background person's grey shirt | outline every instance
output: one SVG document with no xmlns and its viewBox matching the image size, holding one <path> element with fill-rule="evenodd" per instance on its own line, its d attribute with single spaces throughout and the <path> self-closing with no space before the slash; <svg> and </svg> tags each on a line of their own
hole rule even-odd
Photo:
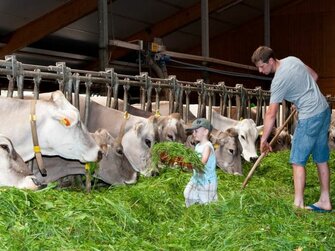
<svg viewBox="0 0 335 251">
<path fill-rule="evenodd" d="M 328 106 L 326 99 L 320 91 L 316 83 L 302 61 L 295 57 L 291 56 L 280 60 L 281 63 L 275 74 L 271 84 L 270 93 L 271 91 L 270 103 L 281 103 L 284 99 L 293 103 L 297 107 L 299 114 L 299 119 L 305 119 L 311 117 L 324 111 Z"/>
</svg>

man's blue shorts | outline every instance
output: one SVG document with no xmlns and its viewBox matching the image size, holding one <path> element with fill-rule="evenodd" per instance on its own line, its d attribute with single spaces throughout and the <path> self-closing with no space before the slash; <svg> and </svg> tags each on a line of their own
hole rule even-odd
<svg viewBox="0 0 335 251">
<path fill-rule="evenodd" d="M 308 159 L 311 153 L 315 163 L 323 163 L 328 161 L 329 159 L 328 133 L 330 122 L 330 117 L 331 115 L 329 107 L 326 110 L 312 117 L 306 119 L 302 119 L 298 120 L 298 123 L 294 133 L 291 152 L 290 159 L 290 163 L 305 166 Z"/>
</svg>

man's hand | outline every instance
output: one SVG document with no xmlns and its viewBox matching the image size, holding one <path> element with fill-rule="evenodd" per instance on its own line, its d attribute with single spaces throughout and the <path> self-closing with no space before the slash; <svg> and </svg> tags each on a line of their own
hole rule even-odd
<svg viewBox="0 0 335 251">
<path fill-rule="evenodd" d="M 272 148 L 268 142 L 266 141 L 261 141 L 260 149 L 261 153 L 263 153 L 267 154 L 269 151 L 272 152 Z"/>
</svg>

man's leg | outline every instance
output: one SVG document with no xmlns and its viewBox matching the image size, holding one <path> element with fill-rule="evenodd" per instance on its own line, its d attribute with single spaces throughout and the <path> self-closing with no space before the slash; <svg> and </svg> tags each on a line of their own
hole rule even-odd
<svg viewBox="0 0 335 251">
<path fill-rule="evenodd" d="M 331 210 L 333 208 L 332 207 L 330 199 L 330 173 L 329 168 L 327 162 L 323 162 L 325 163 L 321 163 L 317 164 L 319 178 L 320 186 L 320 196 L 319 201 L 314 204 L 320 208 L 327 210 Z"/>
<path fill-rule="evenodd" d="M 305 178 L 306 174 L 305 172 L 305 168 L 302 166 L 296 164 L 292 164 L 293 171 L 294 187 L 295 194 L 294 197 L 294 205 L 298 208 L 304 208 L 304 198 Z"/>
</svg>

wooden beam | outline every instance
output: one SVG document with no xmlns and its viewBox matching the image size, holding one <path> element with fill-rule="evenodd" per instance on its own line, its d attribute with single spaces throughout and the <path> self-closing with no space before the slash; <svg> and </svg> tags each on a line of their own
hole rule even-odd
<svg viewBox="0 0 335 251">
<path fill-rule="evenodd" d="M 0 49 L 0 57 L 11 54 L 16 51 L 29 45 L 30 44 L 39 40 L 51 33 L 55 32 L 60 29 L 91 13 L 97 10 L 97 0 L 72 0 L 42 16 L 19 28 L 15 31 L 11 33 L 4 37 L 1 41 L 2 42 L 6 43 L 6 45 Z"/>
<path fill-rule="evenodd" d="M 198 3 L 186 9 L 180 11 L 173 15 L 168 17 L 146 29 L 136 33 L 126 38 L 125 41 L 132 41 L 137 40 L 152 41 L 154 37 L 160 37 L 165 36 L 193 22 L 201 18 L 201 0 Z M 236 0 L 208 0 L 208 10 L 210 14 L 212 12 L 230 4 Z M 129 51 L 125 49 L 115 49 L 110 51 L 112 51 L 111 60 L 114 60 L 121 57 L 126 55 Z"/>
</svg>

